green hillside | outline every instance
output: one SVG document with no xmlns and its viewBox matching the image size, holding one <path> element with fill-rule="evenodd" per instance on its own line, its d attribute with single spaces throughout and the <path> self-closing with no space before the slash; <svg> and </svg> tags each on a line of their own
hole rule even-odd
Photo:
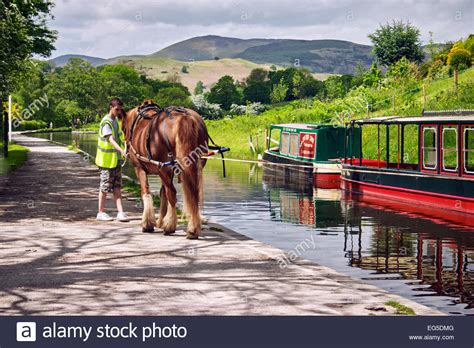
<svg viewBox="0 0 474 348">
<path fill-rule="evenodd" d="M 180 61 L 162 57 L 150 56 L 131 58 L 125 57 L 114 62 L 125 64 L 133 67 L 141 73 L 151 78 L 163 80 L 170 79 L 176 79 L 188 88 L 192 92 L 198 81 L 203 81 L 206 92 L 221 77 L 225 75 L 230 75 L 236 80 L 241 81 L 247 77 L 253 69 L 258 68 L 270 69 L 270 64 L 259 64 L 238 58 L 228 58 L 216 60 L 188 61 Z M 314 74 L 315 78 L 323 80 L 330 74 Z M 181 70 L 184 65 L 188 68 L 186 73 Z"/>
<path fill-rule="evenodd" d="M 320 122 L 329 123 L 333 122 L 338 123 L 342 122 L 336 115 L 349 109 L 355 111 L 353 118 L 362 118 L 366 116 L 366 110 L 362 106 L 357 107 L 357 93 L 350 94 L 346 97 L 327 102 L 302 100 L 291 102 L 283 106 L 273 108 L 257 116 L 247 115 L 212 121 L 206 121 L 210 133 L 214 140 L 221 145 L 229 146 L 232 150 L 228 157 L 249 159 L 256 158 L 257 154 L 251 151 L 249 145 L 249 136 L 251 135 L 254 143 L 257 134 L 259 138 L 259 154 L 264 151 L 264 131 L 270 124 L 287 123 L 316 123 Z M 474 67 L 459 74 L 460 89 L 463 89 L 455 96 L 453 92 L 453 78 L 448 78 L 432 81 L 426 80 L 422 82 L 425 86 L 427 104 L 427 110 L 438 110 L 460 108 L 474 108 Z M 381 91 L 375 88 L 363 91 L 371 100 L 375 110 L 370 112 L 370 116 L 387 115 L 420 115 L 423 101 L 423 91 L 419 88 L 411 93 L 404 91 L 397 92 L 395 110 L 393 109 L 391 92 Z M 372 148 L 367 148 L 375 154 L 375 143 L 371 142 Z"/>
</svg>

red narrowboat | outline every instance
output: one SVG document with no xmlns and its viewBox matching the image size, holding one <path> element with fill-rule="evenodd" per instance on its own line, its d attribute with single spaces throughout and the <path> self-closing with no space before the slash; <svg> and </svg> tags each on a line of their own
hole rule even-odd
<svg viewBox="0 0 474 348">
<path fill-rule="evenodd" d="M 342 167 L 341 184 L 342 189 L 359 195 L 395 201 L 419 208 L 423 207 L 437 211 L 438 213 L 454 215 L 457 222 L 467 225 L 474 225 L 473 215 L 474 211 L 474 111 L 470 110 L 461 111 L 425 112 L 422 116 L 410 117 L 400 117 L 394 116 L 364 119 L 352 121 L 347 129 L 345 150 L 347 154 L 354 153 L 354 146 L 359 146 L 358 156 L 346 156 Z M 371 157 L 364 157 L 364 153 L 372 153 Z"/>
</svg>

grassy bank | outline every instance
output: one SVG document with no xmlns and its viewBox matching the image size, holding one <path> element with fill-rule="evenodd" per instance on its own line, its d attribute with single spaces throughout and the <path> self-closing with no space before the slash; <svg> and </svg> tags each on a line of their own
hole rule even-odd
<svg viewBox="0 0 474 348">
<path fill-rule="evenodd" d="M 14 143 L 10 143 L 9 148 L 9 156 L 6 158 L 0 157 L 0 175 L 4 175 L 22 166 L 27 159 L 27 153 L 29 150 L 25 147 Z"/>
<path fill-rule="evenodd" d="M 210 134 L 218 144 L 230 147 L 231 151 L 227 156 L 232 158 L 253 159 L 264 150 L 265 129 L 271 124 L 286 123 L 331 123 L 340 124 L 350 119 L 339 116 L 350 114 L 352 118 L 359 119 L 367 116 L 366 101 L 370 104 L 369 117 L 395 115 L 420 115 L 426 97 L 425 110 L 465 109 L 474 107 L 474 67 L 459 74 L 459 85 L 457 93 L 454 92 L 454 83 L 452 77 L 433 81 L 426 80 L 417 82 L 414 86 L 401 86 L 397 88 L 369 88 L 351 91 L 346 97 L 326 102 L 305 100 L 292 102 L 286 105 L 269 110 L 257 116 L 245 115 L 232 118 L 212 121 L 206 121 Z M 364 147 L 366 151 L 364 155 L 375 159 L 377 155 L 377 132 L 376 127 L 368 128 L 364 131 Z M 409 130 L 406 139 L 406 149 L 412 148 L 413 156 L 417 153 L 414 147 L 417 143 L 417 138 L 408 135 L 415 130 Z M 253 152 L 250 148 L 248 136 L 252 136 L 253 144 L 256 145 L 256 136 L 259 144 L 258 152 Z M 392 145 L 396 146 L 396 131 L 391 131 Z M 382 144 L 382 153 L 384 153 L 384 144 Z M 382 131 L 381 140 L 385 135 Z M 391 154 L 396 155 L 395 149 Z M 423 96 L 423 85 L 425 91 Z"/>
</svg>

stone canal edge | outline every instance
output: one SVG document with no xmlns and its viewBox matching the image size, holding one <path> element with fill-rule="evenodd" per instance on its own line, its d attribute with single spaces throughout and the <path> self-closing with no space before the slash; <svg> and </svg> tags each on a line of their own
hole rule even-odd
<svg viewBox="0 0 474 348">
<path fill-rule="evenodd" d="M 281 260 L 286 255 L 280 250 L 248 238 L 226 228 L 212 223 L 205 224 L 202 239 L 193 241 L 185 239 L 184 226 L 180 226 L 176 234 L 167 237 L 160 233 L 142 233 L 139 227 L 140 205 L 134 197 L 127 196 L 124 207 L 135 219 L 128 223 L 98 223 L 94 219 L 96 213 L 98 177 L 97 169 L 82 155 L 44 140 L 16 135 L 15 141 L 29 148 L 28 159 L 24 166 L 0 180 L 0 314 L 5 315 L 385 315 L 395 314 L 395 309 L 384 304 L 391 300 L 412 308 L 417 315 L 440 315 L 440 312 L 314 263 L 300 259 L 281 268 Z M 109 211 L 113 207 L 109 198 Z"/>
</svg>

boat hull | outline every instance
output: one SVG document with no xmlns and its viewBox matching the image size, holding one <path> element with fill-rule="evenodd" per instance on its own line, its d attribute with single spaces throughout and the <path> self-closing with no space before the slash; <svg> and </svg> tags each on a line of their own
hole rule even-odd
<svg viewBox="0 0 474 348">
<path fill-rule="evenodd" d="M 282 156 L 274 152 L 268 150 L 264 152 L 263 158 L 264 164 L 266 169 L 273 172 L 277 175 L 283 175 L 293 182 L 303 182 L 308 181 L 313 183 L 314 187 L 325 189 L 334 189 L 340 187 L 340 178 L 341 166 L 336 163 L 329 163 L 309 162 Z"/>
<path fill-rule="evenodd" d="M 341 178 L 341 188 L 345 191 L 351 192 L 361 196 L 365 199 L 379 201 L 387 200 L 396 202 L 402 210 L 422 213 L 430 215 L 434 214 L 443 216 L 450 215 L 447 219 L 469 226 L 473 226 L 474 202 L 474 181 L 455 177 L 445 178 L 438 175 L 429 175 L 422 173 L 391 172 L 388 170 L 370 169 L 362 167 L 352 167 L 344 166 Z"/>
</svg>

